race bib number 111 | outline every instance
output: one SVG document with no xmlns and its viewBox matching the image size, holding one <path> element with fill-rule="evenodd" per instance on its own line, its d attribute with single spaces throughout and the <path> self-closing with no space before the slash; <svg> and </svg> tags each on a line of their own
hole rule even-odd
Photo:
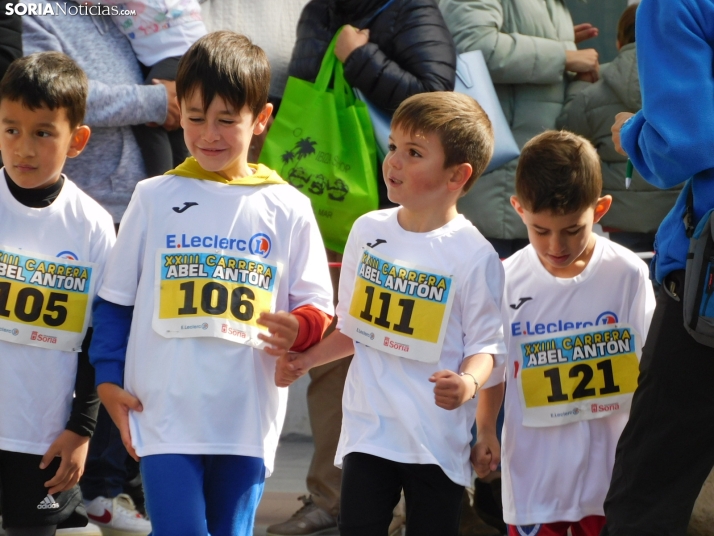
<svg viewBox="0 0 714 536">
<path fill-rule="evenodd" d="M 89 314 L 94 288 L 95 264 L 47 256 L 0 246 L 0 340 L 21 344 L 64 351 L 76 352 L 80 350 L 89 322 Z"/>
<path fill-rule="evenodd" d="M 629 412 L 632 396 L 637 386 L 641 345 L 638 334 L 627 324 L 612 324 L 524 339 L 520 345 L 520 359 L 516 363 L 516 379 L 523 409 L 523 425 L 531 427 L 556 426 L 578 421 L 600 418 L 619 412 Z"/>
<path fill-rule="evenodd" d="M 451 276 L 418 267 L 414 264 L 391 259 L 381 254 L 377 255 L 365 249 L 358 265 L 353 294 L 348 316 L 344 319 L 342 332 L 360 343 L 396 356 L 431 363 L 438 363 L 453 300 L 453 281 Z"/>
<path fill-rule="evenodd" d="M 236 257 L 219 253 L 184 249 L 178 255 L 175 249 L 157 251 L 157 260 L 153 327 L 156 332 L 168 338 L 214 337 L 262 348 L 265 343 L 256 337 L 260 332 L 267 333 L 267 329 L 256 323 L 260 313 L 274 311 L 281 269 L 281 263 L 269 264 L 259 257 L 245 256 Z"/>
</svg>

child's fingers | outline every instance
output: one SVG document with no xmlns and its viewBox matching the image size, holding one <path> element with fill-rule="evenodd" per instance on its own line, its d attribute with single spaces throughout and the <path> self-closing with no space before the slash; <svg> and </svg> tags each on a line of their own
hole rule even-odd
<svg viewBox="0 0 714 536">
<path fill-rule="evenodd" d="M 62 458 L 59 468 L 53 478 L 43 484 L 45 487 L 49 488 L 48 493 L 52 494 L 60 492 L 70 488 L 74 485 L 72 477 L 77 468 L 72 466 L 72 465 L 66 458 Z"/>
<path fill-rule="evenodd" d="M 439 379 L 447 378 L 455 374 L 451 371 L 447 370 L 442 370 L 434 373 L 429 379 L 429 381 L 433 383 L 437 383 Z"/>
<path fill-rule="evenodd" d="M 54 458 L 60 455 L 60 450 L 58 446 L 53 443 L 42 457 L 40 465 L 40 469 L 44 469 L 52 462 Z"/>
</svg>

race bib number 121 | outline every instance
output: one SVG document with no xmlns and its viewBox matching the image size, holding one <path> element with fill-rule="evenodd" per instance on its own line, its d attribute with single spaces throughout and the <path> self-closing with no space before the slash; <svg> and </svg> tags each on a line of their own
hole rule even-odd
<svg viewBox="0 0 714 536">
<path fill-rule="evenodd" d="M 516 379 L 523 409 L 523 425 L 531 427 L 556 426 L 578 421 L 600 418 L 619 412 L 629 412 L 632 396 L 637 386 L 641 345 L 637 333 L 627 324 L 612 324 L 528 338 L 520 343 L 520 358 L 516 363 Z"/>
<path fill-rule="evenodd" d="M 368 250 L 364 250 L 358 266 L 349 314 L 344 320 L 342 332 L 354 340 L 381 351 L 401 357 L 435 364 L 439 360 L 453 299 L 453 281 L 451 276 L 420 268 L 410 263 L 390 259 L 383 255 L 378 256 Z"/>
<path fill-rule="evenodd" d="M 0 340 L 21 344 L 64 351 L 76 352 L 80 350 L 89 322 L 89 312 L 93 294 L 95 266 L 89 263 L 47 256 L 0 246 Z"/>
<path fill-rule="evenodd" d="M 153 321 L 154 331 L 167 338 L 214 337 L 262 348 L 265 343 L 256 337 L 260 332 L 267 333 L 267 329 L 256 323 L 260 313 L 274 311 L 281 268 L 280 263 L 271 264 L 257 257 L 225 255 L 214 251 L 191 250 L 185 249 L 178 253 L 174 249 L 158 250 L 156 262 L 155 309 Z"/>
</svg>

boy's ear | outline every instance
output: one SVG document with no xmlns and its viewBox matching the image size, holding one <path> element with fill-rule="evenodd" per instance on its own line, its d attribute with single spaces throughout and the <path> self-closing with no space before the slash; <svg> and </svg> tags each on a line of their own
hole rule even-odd
<svg viewBox="0 0 714 536">
<path fill-rule="evenodd" d="M 270 118 L 273 110 L 273 103 L 266 103 L 266 104 L 262 111 L 258 115 L 255 121 L 253 129 L 253 134 L 258 135 L 262 134 L 265 129 Z"/>
<path fill-rule="evenodd" d="M 613 199 L 611 195 L 605 195 L 597 200 L 594 211 L 594 223 L 598 223 L 603 216 L 608 212 L 612 204 Z"/>
<path fill-rule="evenodd" d="M 91 133 L 90 127 L 86 125 L 81 125 L 77 127 L 72 135 L 70 146 L 67 155 L 69 158 L 73 158 L 79 155 L 84 149 L 89 140 Z"/>
<path fill-rule="evenodd" d="M 517 197 L 517 196 L 514 195 L 510 197 L 510 202 L 514 209 L 523 220 L 525 213 L 523 206 L 520 203 Z M 524 222 L 525 224 L 525 219 Z"/>
<path fill-rule="evenodd" d="M 454 172 L 448 182 L 447 187 L 449 191 L 458 191 L 462 190 L 465 184 L 471 176 L 474 168 L 468 163 L 462 163 L 454 166 Z"/>
</svg>

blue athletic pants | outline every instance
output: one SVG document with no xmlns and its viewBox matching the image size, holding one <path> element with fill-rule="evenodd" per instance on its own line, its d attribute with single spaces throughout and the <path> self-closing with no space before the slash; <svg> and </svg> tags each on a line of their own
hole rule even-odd
<svg viewBox="0 0 714 536">
<path fill-rule="evenodd" d="M 252 536 L 256 510 L 263 493 L 265 473 L 263 460 L 259 458 L 233 455 L 197 455 L 163 454 L 146 456 L 141 459 L 141 469 L 146 499 L 146 504 L 153 528 L 152 536 Z"/>
</svg>

